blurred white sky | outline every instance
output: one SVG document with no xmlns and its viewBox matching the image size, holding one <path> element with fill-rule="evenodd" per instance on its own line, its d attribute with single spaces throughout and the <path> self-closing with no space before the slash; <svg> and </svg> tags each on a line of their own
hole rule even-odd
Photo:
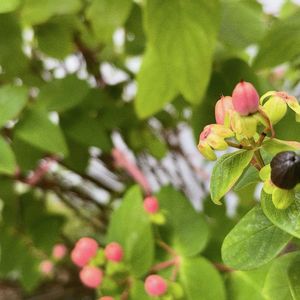
<svg viewBox="0 0 300 300">
<path fill-rule="evenodd" d="M 285 0 L 258 0 L 258 2 L 262 3 L 264 6 L 265 12 L 268 13 L 273 14 L 277 14 L 279 11 L 281 6 L 284 4 Z M 293 2 L 300 5 L 300 0 L 292 0 L 292 2 Z"/>
</svg>

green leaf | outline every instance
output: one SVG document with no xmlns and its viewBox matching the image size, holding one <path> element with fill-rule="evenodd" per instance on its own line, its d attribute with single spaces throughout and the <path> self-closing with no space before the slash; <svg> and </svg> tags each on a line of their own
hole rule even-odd
<svg viewBox="0 0 300 300">
<path fill-rule="evenodd" d="M 1 127 L 6 124 L 6 122 L 15 118 L 16 118 L 25 105 L 27 101 L 27 95 L 28 91 L 25 87 L 21 87 L 6 85 L 7 86 L 2 86 L 0 89 L 0 127 Z"/>
<path fill-rule="evenodd" d="M 141 68 L 137 76 L 138 87 L 137 96 L 135 103 L 135 108 L 137 113 L 140 118 L 146 118 L 159 111 L 168 103 L 171 102 L 177 93 L 177 89 L 174 82 L 172 81 L 172 77 L 167 74 L 163 68 L 162 62 L 157 54 L 153 50 L 148 47 L 145 55 L 143 61 Z"/>
<path fill-rule="evenodd" d="M 234 187 L 234 191 L 238 191 L 252 184 L 260 182 L 259 172 L 258 171 L 255 167 L 251 166 L 244 171 L 244 172 Z"/>
<path fill-rule="evenodd" d="M 208 226 L 202 214 L 196 212 L 187 198 L 186 198 L 179 192 L 170 187 L 166 187 L 161 189 L 161 190 L 157 196 L 158 197 L 161 209 L 166 214 L 166 224 L 161 229 L 163 233 L 165 232 L 166 241 L 172 243 L 174 248 L 182 255 L 187 256 L 192 256 L 202 251 L 208 242 L 209 234 Z"/>
<path fill-rule="evenodd" d="M 193 300 L 197 299 L 206 300 L 225 300 L 225 289 L 224 284 L 222 278 L 214 266 L 205 259 L 201 257 L 195 258 L 182 258 L 180 269 L 180 280 L 183 284 L 187 295 L 187 300 Z"/>
<path fill-rule="evenodd" d="M 300 298 L 294 298 L 292 288 L 289 281 L 288 272 L 290 267 L 294 261 L 294 258 L 299 255 L 299 252 L 293 252 L 280 257 L 275 260 L 272 265 L 267 275 L 264 287 L 263 292 L 267 299 L 286 300 L 297 300 Z"/>
<path fill-rule="evenodd" d="M 96 37 L 101 41 L 108 42 L 112 39 L 112 34 L 116 29 L 124 24 L 130 12 L 131 7 L 133 2 L 132 0 L 93 0 L 86 12 L 87 19 L 90 21 Z"/>
<path fill-rule="evenodd" d="M 226 154 L 221 157 L 216 163 L 213 169 L 210 185 L 211 195 L 213 202 L 219 205 L 221 204 L 220 200 L 234 185 L 240 177 L 247 166 L 250 162 L 253 156 L 253 151 L 245 150 L 240 150 L 233 153 Z"/>
<path fill-rule="evenodd" d="M 267 263 L 277 256 L 280 252 L 290 240 L 291 236 L 273 225 L 265 216 L 261 208 L 257 206 L 247 213 L 225 238 L 222 247 L 222 256 L 224 263 L 236 269 L 247 270 L 259 267 Z"/>
<path fill-rule="evenodd" d="M 3 70 L 0 75 L 10 78 L 15 78 L 17 73 L 19 75 L 26 70 L 27 65 L 27 61 L 25 56 L 22 50 L 23 41 L 22 40 L 22 30 L 19 21 L 15 15 L 9 14 L 3 14 L 0 18 L 0 63 Z"/>
<path fill-rule="evenodd" d="M 196 212 L 187 198 L 186 198 L 179 192 L 170 187 L 166 187 L 161 189 L 161 190 L 157 196 L 159 200 L 161 209 L 166 214 L 166 224 L 160 229 L 164 233 L 165 231 L 165 237 L 167 242 L 171 243 L 175 250 L 182 255 L 187 256 L 191 256 L 195 255 L 204 249 L 208 241 L 209 235 L 209 231 L 208 226 L 202 214 Z"/>
<path fill-rule="evenodd" d="M 10 175 L 14 175 L 15 171 L 16 173 L 17 166 L 15 157 L 13 152 L 9 144 L 1 137 L 0 138 L 0 173 Z"/>
<path fill-rule="evenodd" d="M 68 55 L 75 51 L 73 40 L 74 30 L 71 23 L 64 21 L 68 18 L 64 17 L 63 18 L 51 20 L 50 22 L 41 25 L 36 28 L 35 32 L 38 43 L 39 49 L 48 56 L 60 59 L 64 58 Z M 67 97 L 66 100 L 70 100 Z"/>
<path fill-rule="evenodd" d="M 251 44 L 258 42 L 263 36 L 264 32 L 263 19 L 263 15 L 262 10 L 260 5 L 254 5 L 248 1 L 233 0 L 229 1 L 227 0 L 222 2 L 222 10 L 221 27 L 219 35 L 220 40 L 224 43 L 231 47 L 236 48 L 244 48 Z"/>
<path fill-rule="evenodd" d="M 276 21 L 264 38 L 262 40 L 260 44 L 260 49 L 254 61 L 254 67 L 260 69 L 268 67 L 273 67 L 293 59 L 300 54 L 300 12 L 298 11 L 293 15 L 288 17 L 288 18 Z"/>
<path fill-rule="evenodd" d="M 270 268 L 271 264 L 268 264 L 255 270 L 247 271 L 238 271 L 230 272 L 227 284 L 228 288 L 228 299 L 233 300 L 270 300 L 263 295 L 263 288 L 266 277 Z"/>
<path fill-rule="evenodd" d="M 262 191 L 261 196 L 261 205 L 263 210 L 265 214 L 270 220 L 274 224 L 281 229 L 294 236 L 300 239 L 300 194 L 296 194 L 296 201 L 286 209 L 279 209 L 275 208 L 272 200 L 272 196 Z"/>
<path fill-rule="evenodd" d="M 6 12 L 14 11 L 20 4 L 20 0 L 4 0 L 6 1 L 1 1 L 0 4 L 0 13 L 8 13 Z"/>
<path fill-rule="evenodd" d="M 134 185 L 126 194 L 119 209 L 116 210 L 112 215 L 108 231 L 108 242 L 117 241 L 124 247 L 125 257 L 125 261 L 130 265 L 132 273 L 136 276 L 144 275 L 152 265 L 154 253 L 154 240 L 150 220 L 143 208 L 143 198 L 140 188 Z"/>
<path fill-rule="evenodd" d="M 136 280 L 135 280 L 132 285 L 132 286 L 130 290 L 130 299 L 133 300 L 148 300 L 152 299 L 146 294 L 144 287 L 144 283 L 142 281 Z"/>
<path fill-rule="evenodd" d="M 280 152 L 287 151 L 299 151 L 300 149 L 300 143 L 298 142 L 290 141 L 286 141 L 277 139 L 273 138 L 275 139 L 270 139 L 266 140 L 263 144 L 263 149 L 269 153 L 273 155 L 275 155 Z M 298 125 L 294 123 L 295 128 Z"/>
<path fill-rule="evenodd" d="M 300 258 L 299 253 L 293 260 L 289 266 L 288 271 L 288 277 L 289 285 L 291 290 L 291 294 L 292 294 L 294 300 L 299 300 L 300 298 Z"/>
<path fill-rule="evenodd" d="M 56 79 L 48 83 L 41 87 L 40 93 L 38 97 L 39 105 L 44 106 L 50 111 L 55 111 L 62 112 L 67 110 L 79 104 L 84 98 L 88 92 L 88 86 L 86 81 L 80 80 L 74 75 L 70 75 L 62 79 Z"/>
<path fill-rule="evenodd" d="M 27 111 L 24 115 L 21 121 L 18 123 L 14 133 L 16 137 L 38 148 L 39 149 L 49 153 L 56 153 L 60 154 L 67 155 L 68 151 L 67 146 L 62 133 L 58 125 L 53 124 L 49 119 L 47 112 L 43 110 L 34 108 Z"/>
<path fill-rule="evenodd" d="M 212 57 L 215 47 L 218 28 L 219 12 L 219 8 L 218 1 L 192 0 L 188 1 L 174 0 L 153 0 L 147 2 L 145 8 L 145 27 L 149 45 L 159 58 L 163 73 L 167 74 L 166 78 L 170 78 L 177 89 L 190 103 L 199 103 L 206 89 L 210 76 L 212 64 Z M 148 85 L 152 85 L 152 89 L 156 89 L 156 84 L 161 90 L 161 85 L 156 78 L 155 82 L 148 82 Z M 159 95 L 158 92 L 152 94 Z M 147 63 L 149 65 L 149 56 Z"/>
<path fill-rule="evenodd" d="M 81 0 L 66 0 L 62 1 L 58 0 L 38 0 L 40 1 L 32 0 L 24 0 L 24 3 L 22 7 L 21 16 L 23 22 L 29 25 L 34 25 L 42 23 L 46 21 L 55 15 L 59 15 L 72 14 L 78 12 L 81 8 L 82 4 Z"/>
<path fill-rule="evenodd" d="M 107 152 L 111 149 L 111 142 L 109 138 L 108 134 L 104 129 L 104 124 L 100 118 L 95 118 L 89 115 L 81 113 L 80 116 L 72 111 L 66 118 L 62 120 L 62 126 L 67 135 L 76 142 L 80 143 L 85 146 L 94 146 L 98 147 Z"/>
</svg>

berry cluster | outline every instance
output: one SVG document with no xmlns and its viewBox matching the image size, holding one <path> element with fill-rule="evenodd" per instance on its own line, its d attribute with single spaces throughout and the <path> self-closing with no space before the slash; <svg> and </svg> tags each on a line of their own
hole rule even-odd
<svg viewBox="0 0 300 300">
<path fill-rule="evenodd" d="M 88 237 L 83 237 L 77 241 L 74 248 L 71 253 L 71 259 L 74 264 L 81 268 L 79 275 L 81 282 L 86 286 L 90 288 L 95 289 L 100 288 L 105 278 L 105 274 L 104 269 L 108 267 L 109 262 L 116 263 L 120 263 L 123 259 L 123 249 L 119 243 L 113 242 L 108 244 L 104 249 L 100 248 L 96 240 Z M 108 300 L 113 298 L 109 296 L 105 296 L 99 299 L 104 299 Z"/>
<path fill-rule="evenodd" d="M 214 150 L 226 150 L 229 146 L 240 149 L 248 150 L 253 152 L 252 164 L 260 171 L 260 176 L 264 182 L 264 191 L 269 194 L 272 194 L 272 200 L 276 208 L 281 209 L 287 208 L 295 199 L 295 193 L 294 188 L 300 182 L 299 157 L 295 152 L 288 152 L 276 153 L 279 157 L 274 157 L 270 165 L 266 164 L 261 152 L 264 147 L 266 142 L 275 140 L 275 132 L 273 126 L 279 122 L 285 115 L 287 111 L 287 107 L 291 108 L 296 114 L 296 121 L 300 121 L 300 106 L 296 98 L 284 92 L 280 92 L 270 91 L 260 97 L 254 86 L 248 82 L 242 81 L 236 85 L 231 96 L 222 97 L 217 102 L 215 106 L 215 114 L 216 124 L 211 124 L 206 126 L 200 135 L 198 147 L 199 151 L 209 160 L 216 160 L 217 156 Z M 285 148 L 300 149 L 298 143 L 276 140 L 278 143 L 285 144 Z"/>
</svg>

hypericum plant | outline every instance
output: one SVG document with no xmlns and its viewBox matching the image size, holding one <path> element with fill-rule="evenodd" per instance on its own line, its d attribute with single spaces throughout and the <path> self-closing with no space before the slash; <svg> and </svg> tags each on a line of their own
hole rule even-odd
<svg viewBox="0 0 300 300">
<path fill-rule="evenodd" d="M 218 160 L 213 170 L 211 180 L 211 198 L 217 204 L 221 204 L 220 200 L 235 184 L 241 177 L 250 165 L 254 166 L 259 172 L 260 177 L 264 184 L 263 189 L 265 193 L 270 194 L 274 205 L 278 209 L 286 209 L 296 200 L 297 185 L 300 181 L 300 157 L 297 153 L 300 149 L 300 143 L 293 141 L 284 141 L 275 138 L 276 134 L 273 125 L 277 124 L 286 115 L 288 105 L 296 114 L 296 121 L 300 121 L 300 106 L 296 98 L 284 92 L 268 92 L 259 98 L 258 92 L 251 83 L 242 81 L 235 86 L 232 96 L 223 97 L 216 103 L 215 111 L 216 124 L 207 125 L 201 133 L 198 149 L 208 160 L 217 160 L 216 150 L 225 150 L 229 147 L 240 149 L 238 151 L 225 154 Z"/>
</svg>

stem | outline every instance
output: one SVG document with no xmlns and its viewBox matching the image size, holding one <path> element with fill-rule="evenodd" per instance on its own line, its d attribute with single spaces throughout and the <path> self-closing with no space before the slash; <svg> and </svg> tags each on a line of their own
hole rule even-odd
<svg viewBox="0 0 300 300">
<path fill-rule="evenodd" d="M 239 144 L 229 141 L 226 140 L 226 143 L 230 146 L 235 148 L 242 149 L 252 150 L 252 147 L 251 146 L 247 146 L 245 145 Z"/>
<path fill-rule="evenodd" d="M 167 252 L 173 256 L 177 257 L 177 253 L 168 245 L 164 242 L 160 240 L 157 240 L 157 244 L 162 248 L 167 251 Z"/>
<path fill-rule="evenodd" d="M 220 271 L 223 272 L 232 272 L 235 270 L 223 264 L 219 263 L 214 263 L 215 268 Z"/>
<path fill-rule="evenodd" d="M 169 267 L 172 266 L 176 265 L 177 259 L 175 258 L 173 259 L 159 263 L 155 265 L 151 268 L 149 272 L 152 273 L 152 272 L 156 272 Z"/>
<path fill-rule="evenodd" d="M 256 160 L 259 165 L 260 169 L 264 167 L 265 165 L 264 161 L 262 157 L 259 149 L 256 148 L 258 147 L 257 146 L 254 139 L 252 138 L 249 140 L 253 148 L 257 150 L 255 150 L 254 151 L 254 156 Z"/>
</svg>

